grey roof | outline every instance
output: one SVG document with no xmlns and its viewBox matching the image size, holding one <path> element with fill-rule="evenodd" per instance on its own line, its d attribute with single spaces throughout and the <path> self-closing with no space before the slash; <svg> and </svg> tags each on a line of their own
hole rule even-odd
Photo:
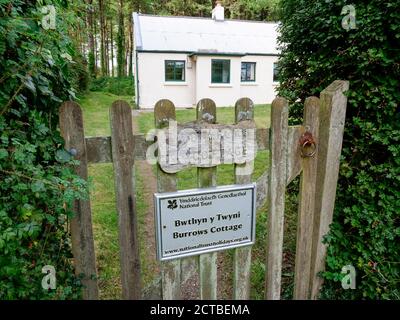
<svg viewBox="0 0 400 320">
<path fill-rule="evenodd" d="M 209 52 L 223 54 L 268 54 L 275 55 L 279 54 L 277 47 L 277 23 L 236 20 L 215 21 L 210 18 L 159 16 L 139 14 L 134 13 L 133 16 L 135 35 L 135 45 L 138 50 L 147 51 L 162 51 L 191 52 L 196 53 Z"/>
</svg>

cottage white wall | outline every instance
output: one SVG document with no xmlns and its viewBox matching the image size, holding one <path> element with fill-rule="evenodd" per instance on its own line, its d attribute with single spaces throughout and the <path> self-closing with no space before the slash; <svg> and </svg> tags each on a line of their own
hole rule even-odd
<svg viewBox="0 0 400 320">
<path fill-rule="evenodd" d="M 268 104 L 272 102 L 276 95 L 276 89 L 277 83 L 273 83 L 273 63 L 278 61 L 278 57 L 274 56 L 263 56 L 245 56 L 241 57 L 227 56 L 198 56 L 196 66 L 199 71 L 196 75 L 196 101 L 207 97 L 212 99 L 216 102 L 217 106 L 233 106 L 238 98 L 246 97 L 250 98 L 255 104 Z M 217 84 L 211 83 L 211 59 L 229 59 L 231 62 L 230 84 Z M 256 77 L 255 82 L 241 82 L 241 62 L 256 62 Z"/>
<path fill-rule="evenodd" d="M 242 62 L 256 62 L 256 75 L 255 82 L 241 82 L 240 91 L 241 97 L 248 97 L 256 104 L 270 104 L 276 96 L 276 88 L 278 84 L 273 82 L 273 63 L 278 61 L 278 57 L 274 56 L 245 56 L 241 58 Z"/>
<path fill-rule="evenodd" d="M 196 100 L 198 101 L 204 98 L 211 98 L 215 102 L 217 106 L 231 106 L 235 104 L 236 100 L 240 98 L 240 78 L 241 58 L 232 56 L 197 56 L 196 67 L 198 71 L 196 75 Z M 211 63 L 212 59 L 223 59 L 230 60 L 230 84 L 217 84 L 211 82 Z"/>
<path fill-rule="evenodd" d="M 241 57 L 235 56 L 197 56 L 196 61 L 192 63 L 192 67 L 188 69 L 188 58 L 187 54 L 138 52 L 139 103 L 141 108 L 153 108 L 156 102 L 161 99 L 168 99 L 172 101 L 177 108 L 182 107 L 193 107 L 201 98 L 210 98 L 214 100 L 217 106 L 233 106 L 238 99 L 242 97 L 249 97 L 256 104 L 262 104 L 271 103 L 276 95 L 275 91 L 277 84 L 273 82 L 273 63 L 278 61 L 278 57 L 274 56 L 245 56 Z M 228 59 L 231 61 L 230 74 L 230 84 L 217 84 L 211 83 L 211 59 Z M 165 60 L 185 60 L 185 82 L 165 82 Z M 241 82 L 241 62 L 256 62 L 256 82 Z"/>
<path fill-rule="evenodd" d="M 172 101 L 176 107 L 191 107 L 196 104 L 195 99 L 195 67 L 193 64 L 191 69 L 188 68 L 187 58 L 187 54 L 163 53 L 158 53 L 138 52 L 138 72 L 139 106 L 142 108 L 153 108 L 158 100 L 163 99 L 168 99 Z M 185 82 L 165 82 L 165 60 L 182 60 L 186 61 L 185 68 Z"/>
</svg>

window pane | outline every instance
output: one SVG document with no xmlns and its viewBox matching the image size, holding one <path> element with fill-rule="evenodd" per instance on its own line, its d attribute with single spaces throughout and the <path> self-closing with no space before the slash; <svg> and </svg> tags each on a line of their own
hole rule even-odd
<svg viewBox="0 0 400 320">
<path fill-rule="evenodd" d="M 168 69 L 167 68 L 165 77 L 167 81 L 172 81 L 174 80 L 174 76 L 173 69 Z"/>
<path fill-rule="evenodd" d="M 273 80 L 274 82 L 278 82 L 279 81 L 278 78 L 279 71 L 278 67 L 278 63 L 274 63 L 273 66 Z"/>
<path fill-rule="evenodd" d="M 168 81 L 184 81 L 185 79 L 185 61 L 183 61 L 165 60 L 165 80 Z"/>
<path fill-rule="evenodd" d="M 214 69 L 213 73 L 212 74 L 212 82 L 215 83 L 221 83 L 222 81 L 222 75 L 221 70 Z"/>
<path fill-rule="evenodd" d="M 212 82 L 214 82 L 218 83 L 222 82 L 222 75 L 221 71 L 222 71 L 221 65 L 221 61 L 219 60 L 212 60 Z"/>
<path fill-rule="evenodd" d="M 212 66 L 211 73 L 212 71 L 211 79 L 212 83 L 229 83 L 230 81 L 230 60 L 212 60 Z"/>
<path fill-rule="evenodd" d="M 249 65 L 248 80 L 251 81 L 255 81 L 255 63 L 250 63 Z"/>
<path fill-rule="evenodd" d="M 228 60 L 224 60 L 223 63 L 223 69 L 222 82 L 225 83 L 229 83 L 230 81 L 230 61 Z"/>
<path fill-rule="evenodd" d="M 184 67 L 184 62 L 176 62 L 175 65 L 175 80 L 178 81 L 183 81 L 185 80 Z"/>
<path fill-rule="evenodd" d="M 247 64 L 243 63 L 241 65 L 241 81 L 245 81 L 246 79 L 246 65 Z"/>
<path fill-rule="evenodd" d="M 256 63 L 252 62 L 242 62 L 241 67 L 241 81 L 245 82 L 246 81 L 255 81 L 255 69 Z"/>
<path fill-rule="evenodd" d="M 168 80 L 173 80 L 174 74 L 174 63 L 171 61 L 166 61 L 165 66 L 165 78 L 168 82 Z"/>
</svg>

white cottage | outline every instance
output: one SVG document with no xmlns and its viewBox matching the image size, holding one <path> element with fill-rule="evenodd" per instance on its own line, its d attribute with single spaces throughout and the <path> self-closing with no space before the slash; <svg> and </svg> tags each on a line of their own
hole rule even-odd
<svg viewBox="0 0 400 320">
<path fill-rule="evenodd" d="M 236 100 L 242 97 L 250 97 L 255 104 L 271 103 L 275 96 L 276 78 L 276 63 L 278 58 L 277 41 L 277 23 L 231 20 L 224 19 L 224 8 L 218 4 L 214 9 L 211 18 L 156 16 L 133 13 L 134 31 L 135 83 L 137 105 L 141 108 L 153 108 L 156 102 L 161 99 L 169 99 L 178 107 L 193 107 L 201 98 L 212 98 L 218 106 L 232 106 Z"/>
</svg>

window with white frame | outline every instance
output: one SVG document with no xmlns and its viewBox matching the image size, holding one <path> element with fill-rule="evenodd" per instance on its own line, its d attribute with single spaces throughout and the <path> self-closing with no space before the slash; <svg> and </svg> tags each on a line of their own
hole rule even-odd
<svg viewBox="0 0 400 320">
<path fill-rule="evenodd" d="M 256 63 L 254 62 L 242 62 L 241 65 L 241 82 L 255 82 L 256 78 Z"/>
<path fill-rule="evenodd" d="M 185 61 L 183 60 L 165 60 L 165 81 L 178 81 L 182 82 L 185 81 Z"/>
<path fill-rule="evenodd" d="M 230 83 L 230 60 L 222 59 L 212 59 L 211 62 L 211 83 Z"/>
</svg>

